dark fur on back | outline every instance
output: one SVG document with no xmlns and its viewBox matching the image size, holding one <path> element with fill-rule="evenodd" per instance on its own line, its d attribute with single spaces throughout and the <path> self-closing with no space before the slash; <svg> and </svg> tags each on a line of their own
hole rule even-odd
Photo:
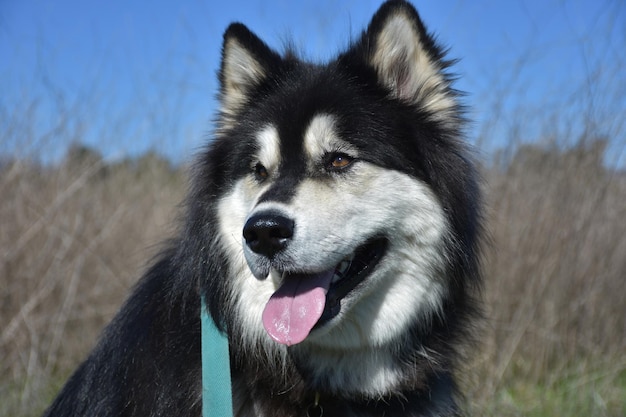
<svg viewBox="0 0 626 417">
<path fill-rule="evenodd" d="M 211 316 L 230 338 L 234 398 L 241 411 L 254 409 L 264 416 L 305 416 L 318 392 L 325 416 L 458 416 L 454 375 L 459 363 L 459 348 L 470 339 L 472 321 L 478 314 L 480 279 L 481 198 L 476 170 L 466 145 L 462 142 L 464 118 L 457 94 L 452 88 L 443 51 L 428 33 L 412 6 L 402 1 L 385 2 L 359 40 L 335 60 L 323 65 L 303 62 L 291 54 L 281 57 L 241 24 L 232 24 L 224 34 L 226 56 L 229 40 L 249 53 L 265 74 L 231 87 L 224 61 L 220 73 L 222 108 L 215 137 L 194 164 L 184 223 L 179 234 L 146 273 L 85 362 L 75 372 L 45 415 L 50 416 L 199 416 L 201 412 L 200 294 L 205 295 Z M 405 174 L 426 184 L 435 194 L 449 224 L 445 244 L 446 293 L 441 300 L 441 311 L 431 316 L 430 322 L 416 322 L 408 330 L 394 360 L 405 368 L 402 384 L 379 399 L 325 390 L 324 381 L 312 377 L 306 361 L 295 353 L 282 362 L 272 355 L 261 356 L 262 349 L 242 344 L 246 330 L 231 301 L 237 298 L 238 290 L 230 281 L 233 271 L 219 233 L 218 202 L 249 170 L 255 148 L 254 131 L 269 121 L 275 124 L 282 137 L 301 138 L 306 121 L 319 110 L 343 115 L 339 128 L 369 163 Z M 413 101 L 393 96 L 371 63 L 376 51 L 374 34 L 379 33 L 392 13 L 405 13 L 417 29 L 425 52 L 439 67 L 442 83 L 433 91 L 421 91 Z M 293 184 L 303 175 L 297 167 L 303 163 L 295 157 L 283 167 Z M 281 142 L 281 153 L 294 156 L 302 152 L 298 140 Z M 290 187 L 283 185 L 270 190 L 272 201 L 289 200 Z M 443 118 L 435 111 L 444 105 L 431 105 L 433 95 L 451 99 Z"/>
</svg>

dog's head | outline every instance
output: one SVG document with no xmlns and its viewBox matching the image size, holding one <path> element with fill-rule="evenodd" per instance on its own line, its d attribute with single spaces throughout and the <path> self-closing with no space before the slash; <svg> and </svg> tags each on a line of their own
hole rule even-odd
<svg viewBox="0 0 626 417">
<path fill-rule="evenodd" d="M 420 326 L 424 328 L 442 311 L 444 302 L 458 286 L 458 270 L 467 268 L 474 251 L 477 220 L 475 172 L 459 139 L 463 117 L 440 50 L 427 32 L 414 9 L 403 1 L 383 5 L 359 40 L 333 61 L 320 65 L 303 62 L 290 52 L 281 57 L 241 24 L 232 24 L 225 34 L 220 77 L 221 110 L 216 137 L 210 148 L 217 205 L 218 245 L 228 260 L 228 294 L 243 345 L 272 351 L 286 349 L 319 372 L 342 372 L 353 366 L 372 369 L 359 374 L 353 385 L 372 391 L 394 379 L 391 361 L 384 352 L 396 352 Z M 378 358 L 354 363 L 373 349 L 378 349 Z M 354 361 L 331 359 L 352 351 Z"/>
</svg>

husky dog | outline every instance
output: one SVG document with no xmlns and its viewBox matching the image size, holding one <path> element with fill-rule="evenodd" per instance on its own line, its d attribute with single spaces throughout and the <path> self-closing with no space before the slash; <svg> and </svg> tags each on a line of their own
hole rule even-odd
<svg viewBox="0 0 626 417">
<path fill-rule="evenodd" d="M 425 28 L 413 6 L 403 1 L 384 2 L 365 32 L 333 61 L 322 64 L 307 63 L 291 51 L 278 55 L 241 23 L 232 24 L 225 32 L 220 73 L 220 108 L 215 136 L 195 163 L 182 231 L 146 273 L 118 315 L 106 329 L 94 351 L 77 370 L 46 414 L 50 416 L 200 416 L 201 408 L 200 299 L 204 294 L 212 319 L 229 336 L 234 416 L 304 416 L 315 411 L 326 416 L 454 416 L 460 414 L 454 377 L 460 363 L 459 349 L 466 343 L 479 308 L 481 211 L 479 187 L 473 159 L 462 139 L 464 116 L 443 52 Z"/>
</svg>

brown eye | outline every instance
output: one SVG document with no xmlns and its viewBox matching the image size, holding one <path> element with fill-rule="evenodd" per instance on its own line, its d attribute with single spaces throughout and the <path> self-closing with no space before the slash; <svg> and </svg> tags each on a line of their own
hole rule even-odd
<svg viewBox="0 0 626 417">
<path fill-rule="evenodd" d="M 261 181 L 265 180 L 268 176 L 269 175 L 266 168 L 261 164 L 257 163 L 254 168 L 254 170 L 255 176 L 257 180 Z"/>
<path fill-rule="evenodd" d="M 354 159 L 350 156 L 346 154 L 342 153 L 336 153 L 329 156 L 329 162 L 328 166 L 330 170 L 341 170 L 350 166 Z"/>
</svg>

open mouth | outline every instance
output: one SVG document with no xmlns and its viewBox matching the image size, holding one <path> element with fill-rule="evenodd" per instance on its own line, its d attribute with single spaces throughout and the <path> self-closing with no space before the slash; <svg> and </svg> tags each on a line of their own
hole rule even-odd
<svg viewBox="0 0 626 417">
<path fill-rule="evenodd" d="M 321 326 L 339 314 L 341 310 L 341 301 L 369 276 L 383 257 L 389 242 L 383 238 L 377 238 L 369 241 L 360 247 L 350 256 L 331 269 L 316 273 L 283 273 L 281 285 L 268 301 L 262 315 L 263 325 L 270 336 L 280 344 L 290 345 L 302 342 L 314 328 Z"/>
<path fill-rule="evenodd" d="M 340 301 L 369 276 L 385 253 L 387 247 L 388 241 L 382 238 L 372 240 L 358 248 L 355 253 L 348 258 L 342 261 L 335 269 L 328 292 L 326 296 L 326 302 L 324 311 L 316 326 L 320 326 L 337 315 L 340 311 L 341 307 Z"/>
</svg>

